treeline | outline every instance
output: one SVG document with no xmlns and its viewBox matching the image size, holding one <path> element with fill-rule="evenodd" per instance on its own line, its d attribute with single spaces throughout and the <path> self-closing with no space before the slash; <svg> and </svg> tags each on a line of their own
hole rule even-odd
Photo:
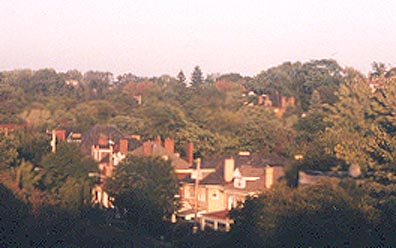
<svg viewBox="0 0 396 248">
<path fill-rule="evenodd" d="M 61 143 L 56 154 L 50 152 L 46 130 L 61 128 L 83 132 L 96 124 L 107 124 L 116 126 L 126 134 L 138 134 L 146 141 L 158 135 L 176 139 L 176 150 L 183 153 L 185 144 L 191 141 L 195 144 L 195 157 L 206 157 L 217 154 L 230 154 L 240 151 L 247 151 L 265 156 L 284 156 L 293 161 L 287 167 L 287 186 L 278 187 L 257 198 L 249 199 L 243 207 L 234 211 L 235 224 L 231 233 L 216 240 L 217 244 L 239 247 L 286 246 L 366 246 L 389 246 L 394 240 L 394 185 L 396 178 L 395 158 L 396 144 L 396 70 L 374 62 L 372 71 L 367 77 L 352 68 L 341 68 L 334 60 L 320 60 L 304 63 L 286 63 L 264 71 L 253 77 L 244 77 L 236 73 L 221 75 L 204 75 L 199 66 L 195 67 L 189 81 L 182 71 L 177 76 L 143 77 L 127 74 L 115 77 L 109 72 L 87 72 L 83 74 L 76 70 L 60 73 L 52 69 L 4 71 L 0 73 L 0 123 L 14 123 L 26 128 L 0 135 L 1 211 L 1 246 L 63 246 L 57 240 L 78 246 L 78 239 L 88 243 L 92 237 L 111 246 L 124 246 L 130 241 L 126 236 L 134 238 L 135 228 L 110 229 L 104 213 L 91 208 L 89 191 L 95 179 L 86 176 L 97 171 L 96 164 L 82 154 L 75 144 Z M 298 170 L 344 171 L 355 167 L 357 181 L 336 181 L 306 188 L 293 189 L 297 184 Z M 286 107 L 281 118 L 274 111 L 282 106 L 275 100 L 282 96 L 295 98 L 295 104 Z M 174 245 L 181 247 L 200 247 L 205 238 L 195 236 Z M 274 99 L 272 107 L 260 103 L 260 98 Z M 138 213 L 129 217 L 138 223 L 145 216 Z M 128 203 L 136 197 L 120 191 Z M 152 182 L 148 181 L 148 186 L 140 189 L 144 192 L 151 190 Z M 108 234 L 99 237 L 87 230 Z M 364 235 L 362 239 L 355 238 L 359 234 Z"/>
</svg>

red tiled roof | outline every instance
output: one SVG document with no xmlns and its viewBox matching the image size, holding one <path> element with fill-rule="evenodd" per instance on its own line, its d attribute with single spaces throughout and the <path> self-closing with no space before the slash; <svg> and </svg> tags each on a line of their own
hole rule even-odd
<svg viewBox="0 0 396 248">
<path fill-rule="evenodd" d="M 11 131 L 11 130 L 15 130 L 16 129 L 24 127 L 22 125 L 14 124 L 0 124 L 0 129 L 7 129 Z"/>
</svg>

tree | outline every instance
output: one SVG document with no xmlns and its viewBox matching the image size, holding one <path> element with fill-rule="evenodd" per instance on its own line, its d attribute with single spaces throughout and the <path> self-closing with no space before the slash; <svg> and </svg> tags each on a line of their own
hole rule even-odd
<svg viewBox="0 0 396 248">
<path fill-rule="evenodd" d="M 17 151 L 19 144 L 19 142 L 17 138 L 13 134 L 5 135 L 0 134 L 0 166 L 3 167 L 12 167 L 16 165 L 17 165 L 18 151 Z"/>
<path fill-rule="evenodd" d="M 182 70 L 178 73 L 177 77 L 179 84 L 185 84 L 185 82 L 186 78 Z"/>
<path fill-rule="evenodd" d="M 194 70 L 191 75 L 191 85 L 194 89 L 198 89 L 203 83 L 203 74 L 199 66 L 196 66 L 194 69 Z"/>
<path fill-rule="evenodd" d="M 374 91 L 371 89 L 366 81 L 358 80 L 342 85 L 338 94 L 340 101 L 333 106 L 329 107 L 333 114 L 328 119 L 332 123 L 332 127 L 327 131 L 336 138 L 337 144 L 334 149 L 338 157 L 344 160 L 350 165 L 360 166 L 364 176 L 385 184 L 396 182 L 396 174 L 394 165 L 396 160 L 396 101 L 396 79 L 383 79 L 379 81 L 379 87 Z"/>
<path fill-rule="evenodd" d="M 69 143 L 61 142 L 57 147 L 57 153 L 50 153 L 43 157 L 41 164 L 42 168 L 39 169 L 38 174 L 39 179 L 37 181 L 36 187 L 45 192 L 49 201 L 49 205 L 59 206 L 67 210 L 74 211 L 79 211 L 90 204 L 91 196 L 90 192 L 93 181 L 87 176 L 91 172 L 97 172 L 98 168 L 95 162 L 91 159 L 84 156 L 77 145 Z"/>
<path fill-rule="evenodd" d="M 115 168 L 113 177 L 106 180 L 106 189 L 111 195 L 115 197 L 115 206 L 127 210 L 128 219 L 140 229 L 150 232 L 155 232 L 164 217 L 169 217 L 174 213 L 177 208 L 176 202 L 174 197 L 178 191 L 178 184 L 176 175 L 170 161 L 167 161 L 159 157 L 136 157 L 129 155 Z"/>
<path fill-rule="evenodd" d="M 248 198 L 242 208 L 233 210 L 231 216 L 235 223 L 231 231 L 231 238 L 239 243 L 234 247 L 306 247 L 349 246 L 358 247 L 367 245 L 375 239 L 371 236 L 372 227 L 367 214 L 355 201 L 350 193 L 335 182 L 321 182 L 317 185 L 293 189 L 282 187 L 275 188 L 257 197 Z"/>
</svg>

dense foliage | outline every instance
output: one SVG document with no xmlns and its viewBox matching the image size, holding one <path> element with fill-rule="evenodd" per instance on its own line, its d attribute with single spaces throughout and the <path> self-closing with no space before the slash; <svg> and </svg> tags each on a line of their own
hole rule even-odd
<svg viewBox="0 0 396 248">
<path fill-rule="evenodd" d="M 256 198 L 251 198 L 246 201 L 243 208 L 234 210 L 231 214 L 236 221 L 231 232 L 231 239 L 227 245 L 233 247 L 343 247 L 347 246 L 354 247 L 383 247 L 393 246 L 395 228 L 389 226 L 389 222 L 394 223 L 394 218 L 388 219 L 393 212 L 395 187 L 385 187 L 375 184 L 364 182 L 347 181 L 324 181 L 317 185 L 293 189 L 281 187 L 271 190 Z"/>
<path fill-rule="evenodd" d="M 127 218 L 140 229 L 151 232 L 155 231 L 156 228 L 160 228 L 160 224 L 164 218 L 169 218 L 177 209 L 177 204 L 175 196 L 178 192 L 178 183 L 176 175 L 170 161 L 166 161 L 159 157 L 141 157 L 127 156 L 116 168 L 113 177 L 106 180 L 106 189 L 115 199 L 115 204 L 118 208 L 127 210 Z"/>
<path fill-rule="evenodd" d="M 158 135 L 176 139 L 175 149 L 183 155 L 186 142 L 194 142 L 194 156 L 201 157 L 245 151 L 264 156 L 273 155 L 300 159 L 286 166 L 288 186 L 297 186 L 298 170 L 341 171 L 352 167 L 361 169 L 360 182 L 336 181 L 305 188 L 280 187 L 247 201 L 240 209 L 234 211 L 235 224 L 230 235 L 213 235 L 214 241 L 206 235 L 183 238 L 174 243 L 177 247 L 260 247 L 387 246 L 394 244 L 396 202 L 394 185 L 396 178 L 395 155 L 396 141 L 396 89 L 396 68 L 387 68 L 383 63 L 374 63 L 372 72 L 366 77 L 352 68 L 341 68 L 335 60 L 286 63 L 266 70 L 253 77 L 244 77 L 236 73 L 204 75 L 203 69 L 196 65 L 189 80 L 181 70 L 177 76 L 141 77 L 128 73 L 115 77 L 109 72 L 91 71 L 84 73 L 74 70 L 59 72 L 49 68 L 33 71 L 28 69 L 0 72 L 0 124 L 17 124 L 17 131 L 7 130 L 0 134 L 0 210 L 1 246 L 41 246 L 45 247 L 76 246 L 83 242 L 92 246 L 151 247 L 155 244 L 136 243 L 141 237 L 135 230 L 150 222 L 144 227 L 151 235 L 158 234 L 154 227 L 174 212 L 176 206 L 173 197 L 177 190 L 177 182 L 170 163 L 157 158 L 139 158 L 129 157 L 116 169 L 114 180 L 108 180 L 107 186 L 115 197 L 117 205 L 127 210 L 129 221 L 114 229 L 110 227 L 107 212 L 88 208 L 92 181 L 88 173 L 97 171 L 97 165 L 81 153 L 79 147 L 65 143 L 59 143 L 57 153 L 51 153 L 46 131 L 58 127 L 83 132 L 95 125 L 114 125 L 126 134 L 137 134 L 147 141 Z M 286 107 L 282 106 L 282 96 L 294 97 L 296 104 Z M 164 228 L 172 233 L 167 240 L 178 237 L 176 228 Z M 272 101 L 272 107 L 259 102 L 263 97 Z M 158 246 L 166 244 L 160 240 Z"/>
</svg>

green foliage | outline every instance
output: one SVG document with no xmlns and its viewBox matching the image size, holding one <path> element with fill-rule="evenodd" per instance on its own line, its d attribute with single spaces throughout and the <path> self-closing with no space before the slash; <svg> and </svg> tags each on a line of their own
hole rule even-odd
<svg viewBox="0 0 396 248">
<path fill-rule="evenodd" d="M 15 166 L 17 163 L 18 153 L 17 149 L 19 145 L 19 142 L 17 138 L 13 134 L 5 135 L 0 134 L 0 166 L 4 168 Z"/>
<path fill-rule="evenodd" d="M 321 247 L 334 246 L 338 247 L 347 246 L 358 247 L 369 245 L 375 238 L 371 232 L 372 225 L 367 218 L 367 214 L 354 203 L 353 197 L 346 190 L 332 182 L 309 187 L 304 187 L 292 190 L 288 188 L 278 188 L 265 193 L 257 198 L 251 198 L 246 201 L 243 208 L 232 212 L 232 217 L 236 220 L 232 230 L 232 237 L 240 243 L 236 247 L 246 246 L 251 247 Z"/>
<path fill-rule="evenodd" d="M 198 89 L 202 86 L 204 79 L 203 80 L 203 75 L 202 71 L 199 66 L 195 66 L 193 71 L 191 75 L 191 85 L 194 89 Z"/>
<path fill-rule="evenodd" d="M 14 134 L 17 138 L 19 140 L 19 144 L 17 149 L 18 153 L 18 160 L 20 161 L 22 160 L 29 161 L 35 165 L 39 164 L 43 156 L 50 151 L 50 146 L 48 138 L 45 134 L 34 134 L 24 130 L 20 130 L 15 132 Z"/>
<path fill-rule="evenodd" d="M 72 211 L 78 210 L 90 204 L 90 191 L 93 181 L 88 177 L 88 173 L 97 171 L 97 164 L 91 159 L 87 158 L 82 155 L 80 149 L 77 145 L 68 143 L 61 143 L 57 147 L 57 152 L 48 154 L 42 158 L 41 167 L 37 173 L 39 178 L 37 184 L 38 188 L 46 192 L 51 205 L 57 205 Z"/>
<path fill-rule="evenodd" d="M 278 94 L 288 96 L 295 96 L 297 104 L 299 104 L 300 110 L 306 111 L 309 109 L 310 101 L 312 93 L 316 90 L 321 94 L 323 103 L 333 103 L 337 100 L 334 96 L 334 92 L 342 81 L 342 70 L 336 61 L 323 59 L 309 62 L 303 64 L 299 62 L 294 63 L 286 62 L 281 65 L 262 72 L 258 75 L 245 83 L 245 87 L 254 91 L 259 94 L 265 94 L 274 95 Z"/>
<path fill-rule="evenodd" d="M 384 79 L 380 81 L 380 88 L 374 92 L 365 81 L 357 80 L 341 86 L 339 94 L 340 101 L 330 108 L 333 114 L 329 117 L 329 121 L 333 124 L 332 128 L 327 131 L 336 138 L 337 142 L 335 149 L 337 156 L 345 161 L 350 165 L 354 164 L 359 165 L 366 176 L 385 184 L 395 182 L 396 178 L 395 167 L 396 130 L 395 119 L 396 80 L 392 79 L 386 80 Z"/>
<path fill-rule="evenodd" d="M 287 129 L 284 129 L 281 122 L 272 111 L 264 108 L 258 108 L 244 107 L 246 108 L 241 108 L 242 118 L 241 124 L 235 134 L 235 139 L 238 139 L 239 150 L 245 150 L 254 153 L 259 153 L 267 155 L 276 151 L 283 145 L 283 142 L 287 142 Z"/>
<path fill-rule="evenodd" d="M 178 73 L 177 77 L 178 81 L 180 84 L 184 84 L 186 80 L 186 78 L 182 70 Z"/>
<path fill-rule="evenodd" d="M 159 225 L 164 217 L 169 217 L 176 209 L 176 202 L 174 197 L 178 190 L 178 184 L 176 175 L 170 161 L 166 161 L 158 157 L 138 157 L 128 156 L 115 169 L 113 177 L 106 182 L 106 189 L 111 195 L 115 197 L 115 205 L 122 209 L 124 208 L 128 210 L 128 217 L 130 221 L 146 231 L 152 232 L 156 230 L 156 225 Z"/>
</svg>

